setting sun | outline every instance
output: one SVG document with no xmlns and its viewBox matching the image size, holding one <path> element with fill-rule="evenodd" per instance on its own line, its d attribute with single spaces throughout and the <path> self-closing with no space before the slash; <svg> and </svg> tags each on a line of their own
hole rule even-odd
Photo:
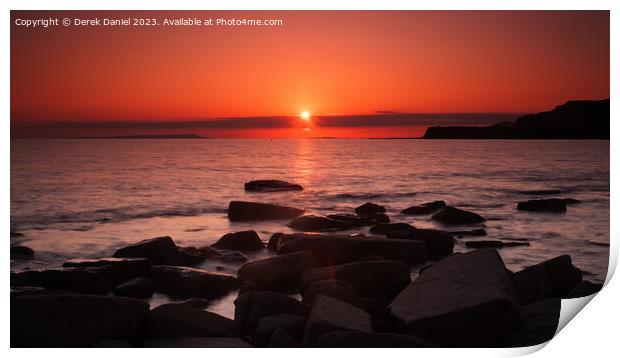
<svg viewBox="0 0 620 358">
<path fill-rule="evenodd" d="M 299 114 L 301 115 L 299 115 L 302 120 L 309 121 L 311 116 L 310 112 L 306 111 L 304 111 Z"/>
</svg>

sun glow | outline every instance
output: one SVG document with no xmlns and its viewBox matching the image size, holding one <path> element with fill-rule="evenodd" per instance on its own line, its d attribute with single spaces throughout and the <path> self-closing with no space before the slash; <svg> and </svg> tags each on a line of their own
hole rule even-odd
<svg viewBox="0 0 620 358">
<path fill-rule="evenodd" d="M 305 121 L 309 121 L 311 117 L 311 116 L 310 112 L 306 111 L 304 111 L 299 114 L 299 116 L 300 118 Z"/>
</svg>

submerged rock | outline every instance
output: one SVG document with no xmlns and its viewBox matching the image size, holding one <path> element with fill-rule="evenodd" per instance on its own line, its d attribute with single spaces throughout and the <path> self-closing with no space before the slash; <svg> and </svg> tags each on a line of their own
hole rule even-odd
<svg viewBox="0 0 620 358">
<path fill-rule="evenodd" d="M 155 286 L 152 280 L 143 277 L 139 277 L 126 282 L 121 284 L 114 288 L 113 292 L 117 296 L 129 297 L 136 298 L 147 298 L 152 296 L 155 291 Z"/>
<path fill-rule="evenodd" d="M 369 215 L 379 213 L 385 213 L 386 211 L 385 207 L 382 206 L 377 204 L 368 202 L 356 208 L 355 209 L 355 213 L 359 215 Z"/>
<path fill-rule="evenodd" d="M 29 286 L 42 287 L 48 289 L 56 289 L 65 290 L 85 294 L 104 294 L 108 292 L 109 288 L 108 284 L 102 276 L 95 272 L 89 270 L 77 269 L 64 269 L 60 270 L 26 271 L 17 273 L 11 275 L 11 286 Z"/>
<path fill-rule="evenodd" d="M 304 210 L 296 208 L 271 204 L 239 201 L 231 201 L 228 210 L 228 218 L 232 221 L 252 221 L 267 220 L 290 219 L 294 218 L 303 214 Z"/>
<path fill-rule="evenodd" d="M 353 228 L 359 225 L 349 221 L 338 220 L 323 216 L 311 215 L 305 215 L 296 218 L 287 224 L 287 226 L 293 229 L 303 231 L 326 231 L 345 230 Z"/>
<path fill-rule="evenodd" d="M 286 314 L 279 314 L 275 315 L 272 315 L 262 318 L 259 323 L 255 333 L 253 342 L 256 347 L 267 347 L 272 337 L 276 330 L 284 330 L 289 334 L 291 339 L 297 341 L 301 341 L 306 320 L 304 317 L 296 315 Z"/>
<path fill-rule="evenodd" d="M 390 333 L 368 333 L 352 331 L 333 331 L 322 335 L 317 342 L 316 347 L 321 348 L 428 348 L 434 346 L 414 336 Z"/>
<path fill-rule="evenodd" d="M 495 240 L 483 240 L 479 241 L 469 241 L 465 242 L 465 247 L 476 248 L 500 248 L 504 247 L 527 246 L 531 245 L 527 242 L 510 242 Z"/>
<path fill-rule="evenodd" d="M 562 298 L 568 295 L 571 290 L 582 281 L 582 272 L 572 264 L 571 256 L 567 255 L 562 255 L 514 273 L 512 276 L 516 290 L 517 296 L 522 304 L 526 304 L 551 298 Z"/>
<path fill-rule="evenodd" d="M 217 242 L 211 245 L 212 247 L 220 249 L 235 250 L 247 251 L 258 250 L 264 248 L 264 244 L 261 240 L 258 234 L 253 230 L 249 230 L 247 231 L 243 231 L 232 233 L 226 234 L 220 238 Z"/>
<path fill-rule="evenodd" d="M 112 255 L 117 258 L 120 257 L 146 258 L 150 259 L 153 264 L 162 265 L 183 265 L 183 257 L 171 237 L 167 236 L 145 240 L 119 249 Z"/>
<path fill-rule="evenodd" d="M 149 313 L 142 332 L 142 337 L 146 339 L 152 338 L 169 337 L 231 337 L 236 336 L 236 327 L 234 321 L 214 313 L 191 307 L 184 304 L 164 304 L 153 309 Z"/>
<path fill-rule="evenodd" d="M 260 321 L 265 317 L 278 314 L 289 314 L 304 317 L 308 316 L 309 308 L 294 298 L 280 293 L 269 291 L 249 291 L 239 296 L 235 301 L 235 321 L 240 328 L 243 334 L 253 334 L 256 330 Z"/>
<path fill-rule="evenodd" d="M 456 225 L 475 224 L 484 222 L 485 220 L 483 217 L 475 213 L 450 206 L 447 206 L 442 208 L 435 212 L 432 216 L 432 220 L 438 221 L 444 224 L 449 225 Z"/>
<path fill-rule="evenodd" d="M 498 347 L 504 344 L 519 321 L 519 305 L 512 292 L 512 283 L 502 260 L 496 250 L 484 249 L 463 254 L 455 255 L 440 261 L 423 271 L 418 278 L 399 294 L 389 306 L 390 313 L 402 323 L 407 332 L 442 347 Z"/>
<path fill-rule="evenodd" d="M 454 239 L 452 234 L 446 231 L 431 229 L 415 229 L 410 231 L 398 231 L 388 232 L 387 237 L 389 239 L 400 239 L 415 240 L 423 242 L 426 244 L 428 255 L 434 257 L 452 254 L 454 246 Z"/>
<path fill-rule="evenodd" d="M 238 288 L 239 282 L 235 277 L 228 275 L 210 272 L 193 268 L 173 266 L 156 265 L 151 267 L 151 276 L 156 285 L 157 290 L 172 296 L 181 298 L 190 297 L 215 298 L 223 295 L 234 289 Z"/>
<path fill-rule="evenodd" d="M 430 214 L 437 210 L 446 206 L 446 203 L 442 200 L 438 201 L 435 201 L 409 207 L 401 211 L 402 214 L 411 215 L 425 215 Z"/>
<path fill-rule="evenodd" d="M 10 258 L 13 259 L 19 259 L 23 260 L 30 259 L 34 258 L 35 253 L 33 249 L 29 247 L 21 245 L 10 246 Z"/>
<path fill-rule="evenodd" d="M 140 300 L 102 296 L 78 295 L 27 295 L 10 298 L 10 343 L 12 348 L 21 347 L 90 347 L 98 342 L 117 339 L 132 339 L 138 335 L 138 329 L 149 311 L 148 304 Z"/>
<path fill-rule="evenodd" d="M 333 279 L 327 279 L 311 282 L 304 290 L 302 296 L 302 303 L 312 305 L 317 297 L 320 295 L 331 297 L 354 305 L 358 305 L 360 298 L 359 294 L 353 286 L 345 281 Z"/>
<path fill-rule="evenodd" d="M 299 191 L 304 190 L 302 186 L 297 184 L 291 183 L 285 181 L 275 180 L 254 180 L 244 184 L 245 189 L 246 191 L 261 192 L 287 191 Z"/>
<path fill-rule="evenodd" d="M 241 281 L 252 281 L 259 289 L 283 289 L 292 286 L 296 286 L 300 275 L 306 270 L 317 266 L 317 263 L 312 253 L 308 251 L 301 251 L 288 254 L 279 255 L 249 262 L 243 265 L 238 271 L 238 276 Z"/>
<path fill-rule="evenodd" d="M 321 336 L 329 332 L 338 331 L 354 331 L 368 333 L 372 332 L 370 317 L 366 312 L 348 303 L 326 296 L 319 296 L 315 301 L 306 324 L 303 341 L 304 346 L 309 347 L 314 346 Z"/>
<path fill-rule="evenodd" d="M 562 199 L 540 199 L 536 200 L 530 200 L 523 202 L 519 202 L 516 209 L 523 211 L 548 212 L 566 212 L 566 201 Z"/>
</svg>

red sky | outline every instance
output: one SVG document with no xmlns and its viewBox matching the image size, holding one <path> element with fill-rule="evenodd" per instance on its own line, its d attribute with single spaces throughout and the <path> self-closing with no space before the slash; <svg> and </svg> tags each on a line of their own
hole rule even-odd
<svg viewBox="0 0 620 358">
<path fill-rule="evenodd" d="M 524 113 L 548 110 L 570 99 L 600 99 L 609 97 L 609 13 L 588 11 L 501 12 L 345 11 L 289 12 L 285 11 L 235 12 L 35 12 L 13 11 L 11 33 L 11 118 L 15 136 L 45 136 L 100 135 L 175 132 L 187 133 L 189 129 L 125 128 L 116 128 L 110 123 L 190 121 L 229 117 L 294 116 L 305 110 L 316 116 L 370 114 L 385 111 L 409 113 Z M 159 19 L 185 17 L 283 19 L 283 27 L 54 27 L 44 29 L 29 29 L 15 25 L 15 20 L 51 17 L 96 18 L 153 17 Z M 382 125 L 380 118 L 370 126 L 321 127 L 316 120 L 308 124 L 294 118 L 289 126 L 273 128 L 242 125 L 234 128 L 206 128 L 197 132 L 210 136 L 273 137 L 317 136 L 413 136 L 435 120 L 408 126 Z M 51 129 L 56 122 L 72 122 L 73 126 Z M 97 123 L 96 127 L 79 124 Z"/>
</svg>

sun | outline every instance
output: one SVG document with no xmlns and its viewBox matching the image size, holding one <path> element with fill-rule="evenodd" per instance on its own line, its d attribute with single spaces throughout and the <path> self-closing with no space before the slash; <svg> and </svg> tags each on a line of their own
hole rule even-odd
<svg viewBox="0 0 620 358">
<path fill-rule="evenodd" d="M 299 114 L 299 116 L 300 118 L 305 121 L 309 121 L 311 117 L 311 116 L 310 112 L 306 111 L 304 111 Z"/>
</svg>

